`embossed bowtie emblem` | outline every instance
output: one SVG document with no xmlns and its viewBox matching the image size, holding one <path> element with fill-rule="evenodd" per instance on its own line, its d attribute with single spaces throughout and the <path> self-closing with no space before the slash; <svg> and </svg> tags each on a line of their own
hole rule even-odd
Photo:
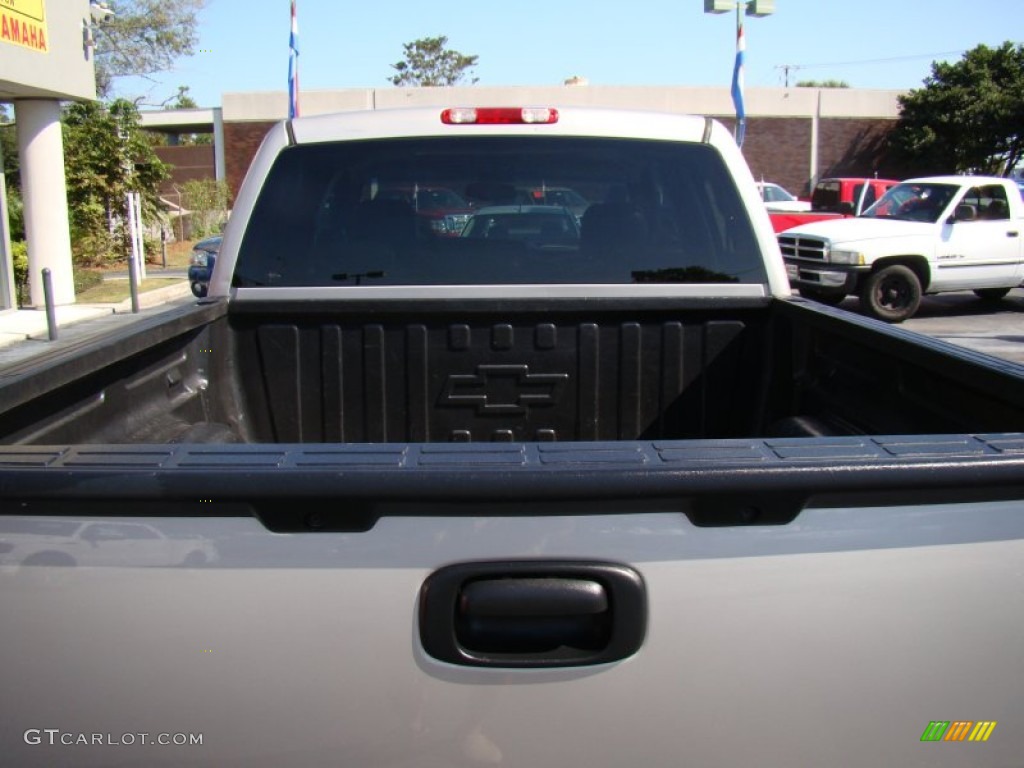
<svg viewBox="0 0 1024 768">
<path fill-rule="evenodd" d="M 528 406 L 550 406 L 558 404 L 563 388 L 569 377 L 566 373 L 530 373 L 529 366 L 524 364 L 509 365 L 485 364 L 477 366 L 475 374 L 451 374 L 447 378 L 439 400 L 439 405 L 475 407 L 479 415 L 512 415 L 524 413 Z"/>
</svg>

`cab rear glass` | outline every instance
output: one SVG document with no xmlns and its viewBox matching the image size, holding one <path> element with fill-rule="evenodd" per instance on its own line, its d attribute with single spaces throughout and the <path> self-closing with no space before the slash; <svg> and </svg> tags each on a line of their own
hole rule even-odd
<svg viewBox="0 0 1024 768">
<path fill-rule="evenodd" d="M 242 243 L 233 282 L 240 287 L 606 283 L 767 283 L 766 275 L 752 225 L 727 167 L 714 149 L 703 144 L 571 137 L 462 137 L 352 141 L 293 146 L 280 153 L 260 193 Z"/>
</svg>

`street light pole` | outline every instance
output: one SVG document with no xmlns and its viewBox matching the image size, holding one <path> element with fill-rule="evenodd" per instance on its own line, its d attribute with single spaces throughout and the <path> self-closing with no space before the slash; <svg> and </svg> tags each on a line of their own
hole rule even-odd
<svg viewBox="0 0 1024 768">
<path fill-rule="evenodd" d="M 736 112 L 736 124 L 734 134 L 737 145 L 742 148 L 746 130 L 746 116 L 744 100 L 744 71 L 745 41 L 742 18 L 741 8 L 747 4 L 741 1 L 736 3 L 736 56 L 731 89 L 731 93 Z"/>
<path fill-rule="evenodd" d="M 742 17 L 744 12 L 749 16 L 762 17 L 774 13 L 774 0 L 704 0 L 705 13 L 721 14 L 736 9 L 736 54 L 731 87 L 731 93 L 736 112 L 736 122 L 734 133 L 737 145 L 742 146 L 745 138 L 746 126 L 746 113 L 744 101 L 744 74 L 745 40 Z"/>
</svg>

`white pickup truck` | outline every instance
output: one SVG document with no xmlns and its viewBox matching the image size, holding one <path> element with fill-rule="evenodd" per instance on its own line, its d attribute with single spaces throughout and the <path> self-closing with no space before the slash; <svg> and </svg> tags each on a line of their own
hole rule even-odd
<svg viewBox="0 0 1024 768">
<path fill-rule="evenodd" d="M 208 540 L 198 537 L 172 535 L 152 525 L 136 521 L 108 520 L 93 520 L 8 516 L 0 516 L 0 566 L 22 566 L 101 567 L 130 565 L 140 567 L 202 566 L 217 561 L 216 548 Z"/>
<path fill-rule="evenodd" d="M 984 300 L 999 300 L 1024 280 L 1024 247 L 1021 236 L 1024 214 L 1020 190 L 1012 179 L 980 176 L 942 176 L 907 180 L 891 189 L 862 216 L 799 226 L 785 231 L 778 237 L 791 285 L 805 297 L 836 305 L 848 295 L 859 296 L 863 312 L 887 322 L 902 322 L 916 313 L 923 294 L 971 290 Z"/>
</svg>

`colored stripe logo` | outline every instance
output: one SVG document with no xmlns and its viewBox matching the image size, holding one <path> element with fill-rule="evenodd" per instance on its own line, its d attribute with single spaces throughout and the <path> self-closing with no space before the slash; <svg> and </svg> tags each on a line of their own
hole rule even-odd
<svg viewBox="0 0 1024 768">
<path fill-rule="evenodd" d="M 936 742 L 940 741 L 953 742 L 971 741 L 976 742 L 984 742 L 988 740 L 997 725 L 997 721 L 930 721 L 919 741 L 926 742 Z"/>
</svg>

